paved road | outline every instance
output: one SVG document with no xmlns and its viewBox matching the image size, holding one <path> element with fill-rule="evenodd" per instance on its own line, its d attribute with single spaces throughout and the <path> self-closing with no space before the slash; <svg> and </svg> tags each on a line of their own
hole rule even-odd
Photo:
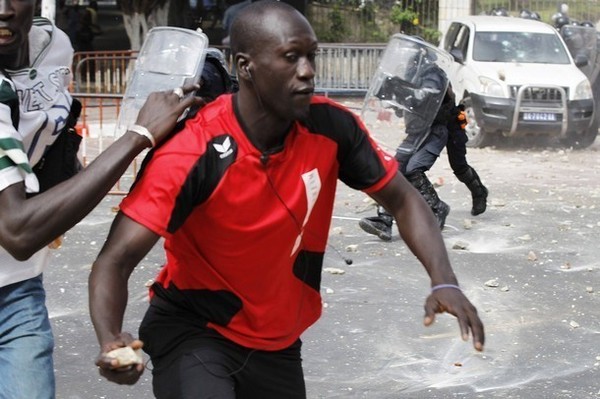
<svg viewBox="0 0 600 399">
<path fill-rule="evenodd" d="M 304 362 L 309 398 L 524 398 L 600 398 L 600 305 L 600 262 L 598 258 L 598 238 L 600 234 L 600 142 L 584 151 L 572 151 L 559 148 L 498 148 L 470 150 L 469 157 L 490 190 L 490 207 L 485 214 L 471 218 L 469 192 L 452 176 L 444 155 L 429 174 L 431 179 L 442 184 L 438 192 L 452 207 L 443 235 L 462 286 L 477 307 L 486 325 L 487 343 L 484 353 L 475 353 L 470 342 L 460 341 L 458 327 L 450 316 L 442 316 L 429 329 L 422 326 L 422 306 L 428 291 L 428 280 L 422 268 L 397 236 L 387 244 L 359 230 L 356 220 L 375 211 L 367 197 L 340 184 L 325 265 L 322 290 L 325 306 L 323 318 L 304 335 Z M 56 337 L 56 369 L 59 399 L 152 398 L 149 370 L 135 387 L 121 387 L 101 380 L 93 364 L 97 346 L 87 311 L 87 278 L 91 265 L 105 238 L 120 197 L 107 197 L 93 213 L 68 233 L 45 276 L 48 293 L 48 304 Z M 146 306 L 146 285 L 160 268 L 163 258 L 161 249 L 156 247 L 137 269 L 130 282 L 130 298 L 125 329 L 135 332 Z M 396 143 L 393 136 L 374 133 L 382 145 L 393 148 Z M 346 265 L 337 251 L 353 259 L 353 265 Z"/>
</svg>

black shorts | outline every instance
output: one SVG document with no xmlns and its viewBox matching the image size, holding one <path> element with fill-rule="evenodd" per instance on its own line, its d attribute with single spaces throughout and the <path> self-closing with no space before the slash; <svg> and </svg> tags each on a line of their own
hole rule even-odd
<svg viewBox="0 0 600 399">
<path fill-rule="evenodd" d="M 306 392 L 301 360 L 301 341 L 297 340 L 292 346 L 279 351 L 262 351 L 246 348 L 232 342 L 212 330 L 201 339 L 193 339 L 193 349 L 186 344 L 186 351 L 180 354 L 177 358 L 153 364 L 153 392 L 157 399 L 198 399 L 207 398 L 230 399 L 306 399 Z"/>
</svg>

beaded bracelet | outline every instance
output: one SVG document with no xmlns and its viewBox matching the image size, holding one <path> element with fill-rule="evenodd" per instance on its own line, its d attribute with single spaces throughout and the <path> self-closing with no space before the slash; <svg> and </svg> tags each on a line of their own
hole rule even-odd
<svg viewBox="0 0 600 399">
<path fill-rule="evenodd" d="M 458 285 L 452 284 L 440 284 L 432 287 L 431 290 L 432 293 L 437 290 L 446 288 L 450 288 L 457 289 L 460 291 L 462 291 L 460 287 Z"/>
</svg>

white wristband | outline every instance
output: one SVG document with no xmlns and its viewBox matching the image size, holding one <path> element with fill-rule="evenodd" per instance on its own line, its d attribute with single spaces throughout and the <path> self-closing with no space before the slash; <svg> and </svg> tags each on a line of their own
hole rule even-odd
<svg viewBox="0 0 600 399">
<path fill-rule="evenodd" d="M 128 130 L 136 133 L 147 138 L 150 142 L 152 148 L 156 145 L 156 141 L 152 135 L 148 130 L 148 129 L 143 126 L 135 124 L 128 128 Z"/>
</svg>

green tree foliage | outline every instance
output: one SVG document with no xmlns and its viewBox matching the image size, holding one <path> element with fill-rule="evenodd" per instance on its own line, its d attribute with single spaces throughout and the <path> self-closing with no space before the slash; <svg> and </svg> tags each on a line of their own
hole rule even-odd
<svg viewBox="0 0 600 399">
<path fill-rule="evenodd" d="M 329 42 L 343 42 L 347 35 L 347 24 L 344 20 L 343 15 L 338 6 L 334 6 L 333 10 L 328 14 L 328 18 L 330 23 L 330 28 L 324 35 L 323 40 Z"/>
<path fill-rule="evenodd" d="M 399 25 L 401 32 L 408 34 L 416 34 L 416 31 L 419 25 L 419 15 L 414 11 L 412 7 L 404 7 L 402 4 L 398 3 L 392 6 L 390 14 L 390 19 L 393 24 Z"/>
<path fill-rule="evenodd" d="M 387 42 L 390 36 L 395 33 L 401 32 L 412 35 L 418 35 L 431 42 L 437 44 L 441 33 L 437 31 L 437 14 L 438 0 L 375 0 L 371 1 L 347 0 L 326 0 L 313 4 L 309 17 L 321 42 L 357 42 L 378 43 Z"/>
</svg>

